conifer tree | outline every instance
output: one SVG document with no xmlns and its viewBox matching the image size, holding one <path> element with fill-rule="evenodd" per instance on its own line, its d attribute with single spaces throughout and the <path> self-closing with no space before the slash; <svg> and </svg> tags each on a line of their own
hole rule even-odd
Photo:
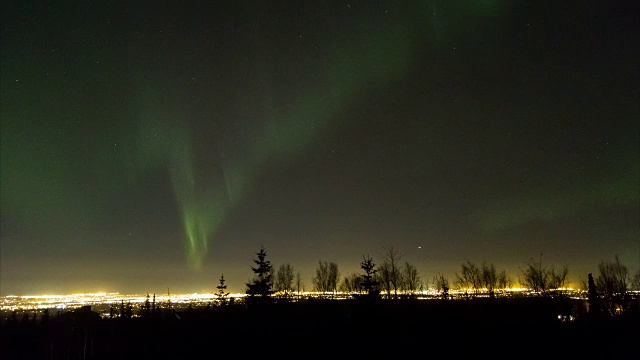
<svg viewBox="0 0 640 360">
<path fill-rule="evenodd" d="M 221 276 L 219 280 L 220 284 L 216 287 L 218 291 L 216 295 L 216 301 L 218 305 L 226 305 L 227 303 L 227 297 L 229 294 L 229 292 L 225 292 L 227 285 L 225 285 L 225 283 L 224 274 L 221 274 Z"/>
<path fill-rule="evenodd" d="M 151 312 L 151 307 L 150 296 L 148 292 L 146 295 L 146 298 L 143 305 L 143 316 L 148 317 L 146 316 L 150 316 Z"/>
<path fill-rule="evenodd" d="M 273 292 L 272 275 L 272 266 L 270 261 L 266 259 L 267 253 L 263 245 L 261 245 L 261 249 L 256 253 L 257 257 L 253 262 L 258 266 L 252 266 L 251 269 L 254 273 L 254 277 L 252 281 L 246 284 L 247 286 L 246 294 L 249 295 L 249 300 L 254 300 L 258 299 L 265 301 L 269 299 Z"/>
<path fill-rule="evenodd" d="M 598 319 L 602 314 L 602 306 L 600 296 L 598 293 L 596 285 L 593 277 L 590 272 L 588 275 L 588 292 L 589 312 L 592 319 Z"/>
<path fill-rule="evenodd" d="M 362 285 L 364 289 L 369 297 L 378 297 L 380 292 L 379 286 L 379 282 L 376 280 L 375 276 L 378 270 L 374 268 L 376 265 L 373 260 L 370 256 L 364 257 L 363 255 L 363 260 L 361 263 L 361 268 L 366 272 L 362 276 Z"/>
</svg>

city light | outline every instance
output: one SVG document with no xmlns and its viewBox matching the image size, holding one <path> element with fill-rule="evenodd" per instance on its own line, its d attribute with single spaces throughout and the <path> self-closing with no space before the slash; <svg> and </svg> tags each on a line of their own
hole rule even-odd
<svg viewBox="0 0 640 360">
<path fill-rule="evenodd" d="M 0 311 L 41 311 L 45 309 L 50 309 L 62 311 L 78 308 L 89 305 L 93 310 L 108 312 L 109 307 L 124 303 L 139 308 L 148 300 L 160 308 L 169 307 L 201 307 L 214 304 L 220 300 L 218 294 L 212 293 L 164 294 L 159 295 L 151 294 L 123 294 L 116 292 L 101 292 L 99 293 L 53 294 L 37 295 L 12 295 L 4 296 L 0 301 Z M 352 298 L 352 294 L 344 292 L 292 292 L 285 296 L 292 300 L 318 298 L 340 300 Z M 486 298 L 492 296 L 487 289 L 453 289 L 448 292 L 448 297 L 452 299 L 463 299 L 471 297 Z M 494 290 L 493 297 L 532 296 L 537 296 L 541 295 L 527 288 L 516 287 Z M 428 289 L 411 293 L 397 292 L 398 297 L 410 297 L 421 300 L 438 299 L 442 298 L 442 292 L 434 289 Z M 572 288 L 552 289 L 569 297 L 579 299 L 586 299 L 586 292 Z M 240 293 L 233 293 L 226 296 L 226 300 L 240 302 L 248 295 Z M 277 299 L 286 297 L 282 294 L 275 294 L 272 298 Z M 389 297 L 386 292 L 381 292 L 381 298 Z M 390 297 L 397 296 L 392 292 Z"/>
</svg>

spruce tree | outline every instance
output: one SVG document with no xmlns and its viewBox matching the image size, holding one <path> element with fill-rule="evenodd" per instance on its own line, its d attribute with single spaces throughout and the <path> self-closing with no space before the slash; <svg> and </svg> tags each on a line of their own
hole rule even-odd
<svg viewBox="0 0 640 360">
<path fill-rule="evenodd" d="M 225 292 L 227 285 L 225 285 L 225 281 L 223 273 L 219 280 L 220 284 L 216 287 L 218 291 L 216 295 L 216 301 L 218 305 L 226 305 L 227 303 L 227 297 L 229 294 L 229 292 Z"/>
<path fill-rule="evenodd" d="M 151 315 L 151 307 L 150 296 L 148 292 L 146 295 L 146 298 L 143 304 L 143 308 L 142 315 L 145 317 L 147 317 Z"/>
<path fill-rule="evenodd" d="M 270 261 L 266 260 L 267 252 L 262 244 L 260 251 L 256 253 L 257 257 L 253 262 L 258 266 L 252 266 L 251 269 L 254 273 L 254 277 L 252 281 L 246 284 L 247 286 L 246 294 L 249 295 L 249 300 L 260 300 L 265 301 L 269 299 L 273 292 L 272 275 L 272 266 Z"/>
<path fill-rule="evenodd" d="M 380 291 L 379 286 L 379 282 L 376 280 L 375 275 L 378 270 L 374 268 L 376 265 L 373 260 L 370 256 L 364 257 L 363 255 L 363 260 L 361 263 L 361 268 L 366 272 L 362 276 L 362 285 L 364 289 L 367 293 L 367 296 L 373 298 L 378 298 Z"/>
</svg>

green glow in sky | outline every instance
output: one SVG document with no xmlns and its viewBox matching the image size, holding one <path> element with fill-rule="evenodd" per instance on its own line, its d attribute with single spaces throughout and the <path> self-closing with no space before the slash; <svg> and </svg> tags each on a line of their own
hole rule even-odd
<svg viewBox="0 0 640 360">
<path fill-rule="evenodd" d="M 623 206 L 636 206 L 640 195 L 640 190 L 637 186 L 638 181 L 636 176 L 626 175 L 605 182 L 582 184 L 572 191 L 560 192 L 552 192 L 548 190 L 537 193 L 533 192 L 498 203 L 494 201 L 490 208 L 485 208 L 475 217 L 479 227 L 484 230 L 500 230 L 537 222 L 557 222 L 596 208 L 611 208 Z"/>
<path fill-rule="evenodd" d="M 152 111 L 149 105 L 155 102 L 158 108 L 163 108 L 152 96 L 144 100 L 146 113 L 141 119 L 140 134 L 142 149 L 140 160 L 144 164 L 162 164 L 169 171 L 176 199 L 181 211 L 186 241 L 186 253 L 190 267 L 200 269 L 207 254 L 208 245 L 230 211 L 245 198 L 252 183 L 264 168 L 275 162 L 282 162 L 303 154 L 313 143 L 318 134 L 328 129 L 335 114 L 370 87 L 384 86 L 388 81 L 406 74 L 411 57 L 406 31 L 401 28 L 372 31 L 364 28 L 353 32 L 353 36 L 334 48 L 335 54 L 322 68 L 313 70 L 313 78 L 326 79 L 324 83 L 310 85 L 308 91 L 292 101 L 293 106 L 286 112 L 263 111 L 264 118 L 255 119 L 256 124 L 265 124 L 262 132 L 244 149 L 236 149 L 232 159 L 221 159 L 217 162 L 201 159 L 194 149 L 194 135 L 177 113 Z M 220 169 L 220 174 L 216 177 L 210 176 L 212 169 Z"/>
<path fill-rule="evenodd" d="M 215 163 L 206 164 L 207 168 L 199 168 L 197 155 L 194 150 L 193 135 L 186 125 L 183 119 L 175 112 L 169 110 L 165 112 L 151 109 L 163 108 L 156 101 L 153 107 L 148 105 L 154 104 L 153 96 L 148 95 L 143 101 L 148 112 L 140 118 L 139 137 L 139 146 L 137 158 L 139 168 L 143 170 L 160 167 L 165 169 L 170 177 L 176 200 L 182 215 L 182 219 L 187 245 L 187 256 L 189 265 L 195 269 L 199 269 L 202 265 L 204 256 L 207 250 L 207 243 L 217 227 L 221 224 L 230 205 L 229 199 L 224 192 L 224 188 L 215 183 L 215 179 L 208 176 L 208 167 L 220 166 Z"/>
<path fill-rule="evenodd" d="M 544 251 L 591 272 L 600 259 L 620 252 L 625 261 L 636 261 L 640 188 L 637 112 L 637 55 L 632 20 L 582 4 L 530 3 L 500 0 L 439 1 L 421 0 L 416 2 L 292 3 L 264 4 L 233 2 L 225 6 L 147 6 L 142 3 L 61 6 L 51 9 L 29 6 L 15 6 L 2 31 L 0 93 L 0 293 L 72 283 L 124 286 L 135 292 L 178 286 L 199 291 L 212 284 L 222 270 L 238 292 L 251 260 L 245 253 L 258 241 L 273 248 L 278 261 L 295 261 L 303 276 L 310 277 L 319 255 L 352 267 L 363 252 L 373 252 L 379 244 L 393 242 L 428 272 L 437 271 L 432 260 L 485 255 L 498 264 Z"/>
</svg>

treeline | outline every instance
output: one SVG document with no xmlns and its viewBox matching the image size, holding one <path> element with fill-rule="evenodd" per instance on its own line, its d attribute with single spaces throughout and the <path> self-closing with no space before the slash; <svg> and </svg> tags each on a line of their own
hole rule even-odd
<svg viewBox="0 0 640 360">
<path fill-rule="evenodd" d="M 415 265 L 402 260 L 402 256 L 392 247 L 387 247 L 380 264 L 376 264 L 371 256 L 364 254 L 360 266 L 363 271 L 346 274 L 341 278 L 337 263 L 328 261 L 319 261 L 312 280 L 312 289 L 314 293 L 331 297 L 338 293 L 345 294 L 355 298 L 370 297 L 380 297 L 389 299 L 412 298 L 429 288 L 428 280 L 422 278 Z M 613 260 L 602 260 L 599 265 L 595 277 L 589 272 L 586 280 L 582 280 L 582 289 L 586 290 L 591 301 L 600 306 L 602 310 L 614 315 L 626 310 L 632 305 L 631 299 L 636 297 L 636 292 L 640 292 L 640 268 L 632 277 L 627 266 L 621 263 L 617 254 Z M 441 299 L 452 299 L 451 290 L 454 289 L 465 298 L 473 298 L 481 296 L 493 298 L 497 296 L 509 294 L 509 290 L 514 286 L 514 281 L 504 270 L 500 271 L 491 263 L 484 261 L 479 265 L 467 260 L 461 264 L 461 271 L 454 273 L 454 279 L 450 279 L 441 272 L 432 277 L 431 288 Z M 291 299 L 304 292 L 301 273 L 295 271 L 291 264 L 285 263 L 275 269 L 268 259 L 266 248 L 262 245 L 251 269 L 255 273 L 246 290 L 249 301 L 271 301 L 275 299 Z M 522 270 L 518 280 L 520 286 L 526 288 L 529 294 L 540 296 L 561 296 L 567 293 L 567 286 L 569 270 L 566 264 L 559 269 L 543 264 L 541 255 L 538 259 L 530 258 Z M 225 279 L 221 276 L 221 286 Z"/>
<path fill-rule="evenodd" d="M 629 289 L 637 285 L 637 275 L 631 280 L 627 269 L 616 256 L 612 261 L 602 261 L 595 276 L 588 274 L 588 299 L 571 298 L 562 289 L 569 273 L 565 266 L 559 269 L 545 266 L 540 259 L 530 259 L 524 267 L 519 281 L 527 286 L 533 296 L 501 296 L 512 284 L 506 273 L 487 261 L 478 265 L 466 260 L 450 284 L 461 293 L 462 300 L 454 300 L 449 291 L 449 280 L 441 274 L 435 275 L 433 285 L 439 292 L 433 301 L 418 300 L 419 291 L 426 286 L 415 267 L 406 261 L 391 247 L 378 265 L 371 256 L 363 255 L 360 266 L 362 272 L 340 276 L 337 264 L 321 260 L 312 279 L 313 290 L 322 297 L 304 297 L 301 276 L 289 263 L 274 267 L 262 245 L 251 267 L 254 276 L 246 284 L 246 296 L 239 299 L 230 296 L 224 275 L 220 276 L 213 300 L 204 304 L 173 304 L 169 301 L 157 302 L 154 294 L 139 303 L 119 302 L 110 306 L 108 314 L 102 316 L 91 306 L 51 315 L 46 309 L 39 319 L 25 312 L 20 318 L 15 311 L 0 326 L 0 358 L 69 359 L 96 359 L 189 358 L 206 354 L 212 357 L 224 354 L 244 357 L 311 353 L 362 356 L 378 356 L 385 351 L 394 357 L 433 356 L 476 356 L 483 348 L 495 358 L 508 358 L 528 344 L 536 351 L 575 358 L 612 358 L 636 353 L 634 345 L 639 335 L 640 296 Z M 335 300 L 339 292 L 342 300 Z"/>
</svg>

